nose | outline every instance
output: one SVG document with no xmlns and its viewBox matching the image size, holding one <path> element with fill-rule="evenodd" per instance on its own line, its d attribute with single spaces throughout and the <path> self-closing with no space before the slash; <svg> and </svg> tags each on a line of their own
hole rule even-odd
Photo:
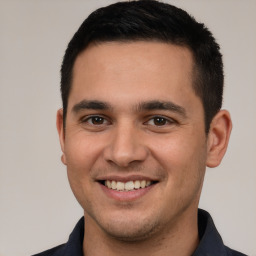
<svg viewBox="0 0 256 256">
<path fill-rule="evenodd" d="M 132 163 L 136 163 L 143 162 L 147 158 L 148 154 L 148 149 L 144 144 L 140 132 L 137 128 L 131 125 L 130 124 L 128 128 L 127 124 L 126 126 L 120 126 L 115 128 L 112 132 L 111 141 L 104 151 L 104 156 L 105 160 L 114 164 L 120 167 L 129 167 Z"/>
</svg>

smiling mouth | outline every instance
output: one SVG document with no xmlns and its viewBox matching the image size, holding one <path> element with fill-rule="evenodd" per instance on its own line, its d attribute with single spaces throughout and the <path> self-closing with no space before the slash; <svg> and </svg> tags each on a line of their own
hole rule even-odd
<svg viewBox="0 0 256 256">
<path fill-rule="evenodd" d="M 101 184 L 112 190 L 121 191 L 132 191 L 142 189 L 150 186 L 158 182 L 154 181 L 144 180 L 139 180 L 123 182 L 119 181 L 111 180 L 104 180 L 99 182 L 101 183 Z"/>
</svg>

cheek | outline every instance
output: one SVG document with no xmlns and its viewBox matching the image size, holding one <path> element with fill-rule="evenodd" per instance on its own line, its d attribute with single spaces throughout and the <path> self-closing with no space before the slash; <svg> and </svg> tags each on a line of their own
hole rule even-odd
<svg viewBox="0 0 256 256">
<path fill-rule="evenodd" d="M 154 156 L 161 165 L 166 171 L 168 178 L 168 182 L 172 183 L 173 186 L 181 188 L 187 186 L 192 186 L 199 181 L 201 182 L 201 178 L 204 174 L 206 158 L 206 143 L 204 143 L 203 139 L 193 136 L 186 136 L 174 136 L 154 144 L 159 146 L 154 148 L 153 152 Z"/>
<path fill-rule="evenodd" d="M 189 138 L 185 136 L 170 136 L 169 138 L 165 138 L 160 140 L 154 140 L 154 143 L 151 143 L 151 149 L 152 153 L 157 160 L 166 168 L 172 168 L 172 166 L 184 166 L 189 165 L 197 159 L 201 157 L 204 150 L 205 145 L 200 140 L 196 140 L 193 138 Z"/>
<path fill-rule="evenodd" d="M 98 143 L 100 141 L 95 138 L 92 138 L 92 136 L 86 136 L 81 133 L 80 134 L 76 134 L 66 138 L 65 147 L 65 155 L 67 163 L 67 173 L 70 185 L 72 190 L 80 204 L 84 206 L 86 197 L 84 195 L 91 194 L 89 189 L 93 180 L 92 175 L 92 171 L 91 171 L 96 164 L 99 159 L 102 149 L 102 145 Z"/>
<path fill-rule="evenodd" d="M 91 197 L 91 193 L 90 188 L 93 181 L 91 170 L 95 164 L 101 151 L 101 146 L 97 143 L 97 139 L 85 135 L 81 133 L 78 133 L 66 138 L 65 147 L 65 154 L 67 162 L 67 173 L 70 186 L 75 196 L 80 204 L 83 208 L 87 207 L 88 208 L 90 204 L 89 198 Z"/>
<path fill-rule="evenodd" d="M 100 140 L 92 136 L 87 136 L 81 133 L 82 134 L 78 134 L 69 137 L 71 138 L 66 138 L 65 149 L 65 154 L 67 161 L 67 166 L 69 167 L 70 171 L 82 172 L 89 171 L 94 163 L 98 158 L 102 150 L 103 145 L 100 144 Z"/>
</svg>

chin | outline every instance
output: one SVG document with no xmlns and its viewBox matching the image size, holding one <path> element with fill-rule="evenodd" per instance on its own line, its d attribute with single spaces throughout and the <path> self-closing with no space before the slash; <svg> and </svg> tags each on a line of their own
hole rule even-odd
<svg viewBox="0 0 256 256">
<path fill-rule="evenodd" d="M 147 239 L 155 234 L 159 228 L 159 223 L 158 223 L 144 219 L 138 218 L 139 217 L 132 219 L 126 218 L 125 220 L 117 219 L 111 221 L 106 225 L 101 225 L 104 231 L 110 236 L 120 241 L 131 242 L 142 241 Z"/>
</svg>

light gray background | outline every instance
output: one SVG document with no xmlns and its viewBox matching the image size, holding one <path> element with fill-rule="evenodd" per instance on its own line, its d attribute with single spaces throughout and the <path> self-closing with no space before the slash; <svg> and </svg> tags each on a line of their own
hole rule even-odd
<svg viewBox="0 0 256 256">
<path fill-rule="evenodd" d="M 28 0 L 0 0 L 0 256 L 12 256 L 29 255 L 65 242 L 74 225 L 83 213 L 71 192 L 67 181 L 65 168 L 60 161 L 61 152 L 55 127 L 55 112 L 61 105 L 59 91 L 59 70 L 64 51 L 70 38 L 87 15 L 96 8 L 115 1 Z M 221 45 L 224 58 L 226 81 L 224 108 L 229 109 L 232 115 L 234 126 L 229 148 L 222 165 L 215 169 L 208 169 L 200 206 L 210 212 L 226 244 L 250 255 L 256 255 L 256 150 L 256 28 L 256 1 L 242 0 L 181 0 L 179 1 L 168 1 L 186 9 L 200 21 L 206 23 Z"/>
</svg>

